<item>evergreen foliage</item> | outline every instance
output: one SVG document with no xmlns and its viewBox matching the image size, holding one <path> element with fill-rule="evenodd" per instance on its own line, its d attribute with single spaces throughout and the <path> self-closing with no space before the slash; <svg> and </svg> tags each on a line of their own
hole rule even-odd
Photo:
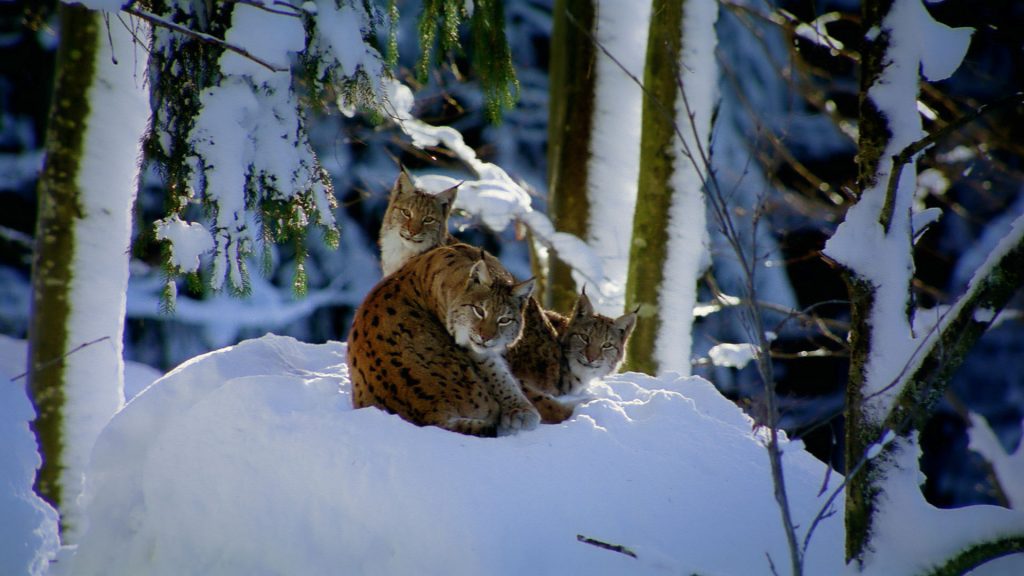
<svg viewBox="0 0 1024 576">
<path fill-rule="evenodd" d="M 215 243 L 208 283 L 215 291 L 226 287 L 234 294 L 244 296 L 251 290 L 246 262 L 262 241 L 265 270 L 269 265 L 270 243 L 290 242 L 296 255 L 295 294 L 305 294 L 304 243 L 310 225 L 320 228 L 329 247 L 337 247 L 340 236 L 331 211 L 337 206 L 329 176 L 320 164 L 308 140 L 304 107 L 336 104 L 344 113 L 364 112 L 375 118 L 383 114 L 384 90 L 381 86 L 398 60 L 397 30 L 398 10 L 396 0 L 388 0 L 382 8 L 371 0 L 318 0 L 277 18 L 301 17 L 306 42 L 293 71 L 278 70 L 256 75 L 223 72 L 221 62 L 237 2 L 211 3 L 188 0 L 147 0 L 138 7 L 167 24 L 155 26 L 150 40 L 153 122 L 144 147 L 168 186 L 167 216 L 158 227 L 173 217 L 185 220 L 200 207 Z M 477 0 L 472 16 L 474 66 L 480 76 L 491 121 L 499 121 L 502 110 L 515 104 L 518 87 L 504 30 L 504 7 L 500 0 Z M 426 0 L 419 24 L 423 53 L 416 71 L 425 79 L 435 42 L 443 54 L 460 52 L 459 28 L 470 12 L 462 0 Z M 240 167 L 221 165 L 210 155 L 228 145 L 242 149 L 245 158 L 243 190 L 233 190 L 231 171 Z M 164 250 L 164 266 L 168 284 L 164 289 L 165 309 L 172 310 L 176 278 L 193 271 L 177 269 L 170 250 Z M 231 100 L 243 94 L 252 110 L 242 112 L 238 125 L 220 121 L 219 116 L 247 105 Z M 336 29 L 338 21 L 358 28 L 362 47 L 353 51 L 350 40 Z M 380 39 L 386 26 L 388 32 L 382 49 Z M 260 228 L 255 233 L 250 230 L 253 220 Z"/>
<path fill-rule="evenodd" d="M 471 18 L 463 0 L 424 0 L 418 28 L 420 37 L 421 55 L 416 65 L 416 76 L 422 82 L 426 82 L 431 65 L 437 61 L 445 54 L 462 54 L 459 29 L 463 21 L 470 16 L 472 43 L 472 61 L 475 73 L 479 76 L 486 102 L 488 117 L 494 123 L 500 122 L 502 111 L 515 105 L 518 98 L 519 85 L 511 59 L 511 53 L 505 33 L 504 6 L 502 0 L 475 0 Z M 438 50 L 434 59 L 435 44 Z"/>
</svg>

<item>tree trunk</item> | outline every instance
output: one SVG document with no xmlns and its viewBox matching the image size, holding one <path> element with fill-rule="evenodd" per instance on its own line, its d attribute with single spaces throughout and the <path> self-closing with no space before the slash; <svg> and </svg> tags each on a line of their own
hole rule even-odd
<svg viewBox="0 0 1024 576">
<path fill-rule="evenodd" d="M 658 308 L 663 279 L 663 269 L 667 253 L 669 215 L 673 190 L 671 180 L 675 167 L 673 144 L 676 134 L 675 104 L 679 96 L 677 83 L 682 45 L 683 0 L 654 0 L 652 7 L 646 62 L 643 80 L 646 91 L 643 108 L 640 167 L 626 294 L 626 308 L 639 308 L 640 318 L 628 344 L 627 369 L 652 374 L 657 374 L 658 366 L 655 356 L 655 345 L 661 322 Z"/>
<path fill-rule="evenodd" d="M 914 29 L 900 28 L 910 21 L 927 26 L 929 17 L 917 0 L 869 0 L 862 7 L 863 29 L 876 32 L 865 36 L 862 52 L 858 152 L 858 203 L 847 211 L 846 219 L 826 246 L 825 254 L 842 265 L 851 300 L 851 361 L 846 400 L 846 560 L 862 569 L 868 561 L 876 525 L 886 517 L 882 505 L 886 491 L 894 486 L 894 472 L 899 466 L 897 445 L 916 445 L 916 433 L 922 430 L 953 374 L 969 350 L 1024 281 L 1024 219 L 1015 223 L 1011 235 L 989 258 L 963 294 L 929 334 L 915 334 L 912 328 L 913 306 L 910 298 L 913 275 L 913 250 L 910 215 L 915 176 L 913 151 L 923 149 L 916 109 L 917 89 L 923 62 L 920 55 L 890 48 L 895 36 Z M 963 543 L 966 553 L 949 558 L 928 559 L 932 564 L 947 567 L 974 565 L 1020 547 L 1021 535 L 1012 535 L 997 542 Z M 886 433 L 893 433 L 897 442 L 882 442 Z M 871 448 L 878 448 L 878 454 L 868 459 Z M 953 34 L 942 41 L 957 42 Z"/>
<path fill-rule="evenodd" d="M 881 438 L 881 423 L 866 415 L 864 394 L 870 355 L 873 351 L 871 318 L 875 305 L 875 288 L 870 282 L 857 276 L 854 271 L 843 269 L 851 301 L 851 360 L 846 399 L 846 439 L 845 452 L 848 472 L 866 453 L 869 446 Z M 883 70 L 889 45 L 889 32 L 884 31 L 872 37 L 865 36 L 861 52 L 862 56 L 859 98 L 858 191 L 862 197 L 867 189 L 877 184 L 878 166 L 891 134 L 886 119 L 869 95 L 869 90 L 877 81 Z M 865 461 L 860 471 L 848 479 L 845 516 L 846 528 L 846 558 L 848 562 L 861 560 L 868 544 L 877 493 L 878 459 Z M 868 0 L 862 5 L 863 30 L 882 29 L 882 22 L 892 7 L 892 0 Z"/>
<path fill-rule="evenodd" d="M 638 187 L 626 290 L 626 309 L 639 308 L 640 319 L 630 341 L 627 357 L 627 368 L 652 374 L 670 370 L 686 375 L 690 373 L 692 313 L 696 300 L 696 283 L 703 270 L 706 239 L 705 189 L 710 171 L 709 139 L 713 113 L 717 99 L 718 67 L 715 59 L 717 3 L 701 0 L 656 0 L 652 5 L 644 75 L 645 95 L 643 110 Z"/>
<path fill-rule="evenodd" d="M 94 61 L 99 31 L 99 19 L 95 13 L 80 6 L 60 5 L 60 39 L 57 62 L 57 77 L 46 143 L 46 161 L 38 186 L 38 210 L 35 251 L 32 270 L 32 309 L 30 314 L 28 360 L 28 385 L 38 415 L 33 425 L 44 458 L 36 479 L 36 491 L 57 509 L 62 511 L 69 495 L 64 492 L 65 408 L 66 365 L 62 359 L 70 348 L 67 321 L 71 311 L 71 268 L 74 255 L 74 227 L 82 212 L 77 179 L 84 145 L 85 127 L 80 119 L 87 117 L 89 112 L 88 89 L 95 75 Z"/>
<path fill-rule="evenodd" d="M 583 239 L 587 237 L 590 207 L 587 194 L 592 124 L 595 104 L 595 47 L 592 40 L 595 28 L 596 14 L 593 0 L 556 0 L 553 18 L 553 29 L 551 43 L 548 168 L 549 214 L 556 228 Z M 545 306 L 568 314 L 575 302 L 577 291 L 570 267 L 551 253 Z"/>
<path fill-rule="evenodd" d="M 97 434 L 123 402 L 122 341 L 128 271 L 132 210 L 136 191 L 141 138 L 148 115 L 148 102 L 142 89 L 144 80 L 136 63 L 145 59 L 133 52 L 133 34 L 146 36 L 143 25 L 130 32 L 115 19 L 105 30 L 102 13 L 62 3 L 56 83 L 46 140 L 46 162 L 40 179 L 29 332 L 28 387 L 38 416 L 32 425 L 38 439 L 43 462 L 36 480 L 36 491 L 61 512 L 61 528 L 65 542 L 71 542 L 84 470 Z"/>
</svg>

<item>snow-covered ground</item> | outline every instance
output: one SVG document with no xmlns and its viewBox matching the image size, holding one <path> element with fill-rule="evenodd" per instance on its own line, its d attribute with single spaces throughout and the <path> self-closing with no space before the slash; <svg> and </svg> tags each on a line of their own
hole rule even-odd
<svg viewBox="0 0 1024 576">
<path fill-rule="evenodd" d="M 435 428 L 419 428 L 376 409 L 352 410 L 343 343 L 305 344 L 291 338 L 269 335 L 187 361 L 133 398 L 100 434 L 86 478 L 85 527 L 76 548 L 63 549 L 50 574 L 574 574 L 768 574 L 768 556 L 783 566 L 787 555 L 760 433 L 740 410 L 703 379 L 620 374 L 590 387 L 594 399 L 578 408 L 572 420 L 510 437 L 491 439 L 466 437 Z M 784 444 L 787 481 L 797 522 L 807 527 L 825 500 L 818 495 L 827 470 L 795 442 Z M 30 468 L 38 463 L 25 422 L 31 411 L 21 394 L 22 409 L 3 422 L 4 445 L 15 445 L 16 477 L 4 478 L 4 519 L 11 491 L 31 500 Z M 27 555 L 11 556 L 15 548 L 53 553 L 53 514 L 44 508 L 0 543 L 3 573 L 24 573 Z M 807 556 L 809 574 L 834 574 L 843 571 L 842 522 L 840 513 L 819 526 Z M 627 547 L 637 558 L 579 541 L 578 536 Z M 2 472 L 9 477 L 11 452 L 4 451 Z"/>
</svg>

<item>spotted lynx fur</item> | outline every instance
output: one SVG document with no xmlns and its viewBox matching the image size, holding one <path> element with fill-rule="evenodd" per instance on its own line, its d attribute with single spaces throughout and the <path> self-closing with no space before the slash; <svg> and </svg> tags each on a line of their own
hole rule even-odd
<svg viewBox="0 0 1024 576">
<path fill-rule="evenodd" d="M 593 379 L 602 377 L 614 371 L 621 361 L 625 342 L 635 321 L 635 315 L 617 319 L 626 330 L 617 332 L 609 329 L 613 320 L 595 315 L 588 299 L 584 294 L 576 305 L 581 314 L 573 314 L 574 341 L 591 337 L 587 330 L 596 330 L 592 340 L 609 341 L 618 351 L 618 360 L 614 363 L 586 366 L 566 354 L 579 351 L 562 336 L 571 320 L 553 311 L 544 310 L 534 298 L 529 299 L 524 310 L 522 337 L 509 347 L 505 356 L 512 374 L 520 383 L 524 393 L 537 409 L 545 423 L 559 423 L 571 417 L 575 404 L 557 400 L 558 396 L 577 392 Z M 408 175 L 402 171 L 393 187 L 380 233 L 381 257 L 384 275 L 392 273 L 413 257 L 434 247 L 457 242 L 448 232 L 447 219 L 456 196 L 457 186 L 434 195 L 416 189 Z M 608 336 L 621 335 L 621 340 L 607 340 Z"/>
<path fill-rule="evenodd" d="M 528 303 L 525 315 L 524 335 L 519 344 L 506 354 L 514 374 L 519 378 L 525 394 L 537 408 L 544 423 L 558 423 L 571 417 L 575 401 L 559 400 L 559 396 L 578 394 L 593 381 L 615 372 L 624 358 L 625 346 L 636 322 L 636 313 L 628 313 L 614 319 L 596 313 L 584 291 L 579 297 L 570 316 L 566 317 L 552 311 L 541 310 L 538 305 L 533 311 Z M 553 333 L 557 343 L 553 358 L 551 352 L 524 345 L 532 330 L 531 341 L 544 342 L 551 338 L 548 332 Z"/>
<path fill-rule="evenodd" d="M 410 259 L 435 247 L 455 243 L 454 239 L 448 234 L 448 218 L 456 196 L 457 186 L 435 194 L 416 189 L 407 173 L 402 170 L 391 192 L 379 235 L 382 270 L 385 276 L 394 272 Z"/>
<path fill-rule="evenodd" d="M 377 406 L 418 425 L 433 425 L 464 434 L 487 436 L 535 428 L 541 417 L 524 395 L 501 354 L 521 336 L 523 309 L 532 296 L 533 280 L 516 283 L 496 259 L 476 248 L 461 244 L 439 247 L 414 258 L 377 284 L 357 310 L 349 336 L 348 359 L 353 387 L 353 402 L 356 407 Z"/>
</svg>

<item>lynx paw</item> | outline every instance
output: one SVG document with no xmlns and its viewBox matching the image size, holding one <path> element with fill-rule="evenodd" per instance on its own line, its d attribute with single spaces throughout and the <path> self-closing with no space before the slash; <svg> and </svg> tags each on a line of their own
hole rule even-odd
<svg viewBox="0 0 1024 576">
<path fill-rule="evenodd" d="M 514 434 L 520 431 L 533 430 L 539 425 L 541 418 L 537 410 L 532 405 L 519 406 L 503 412 L 498 430 L 498 435 L 502 436 Z"/>
</svg>

